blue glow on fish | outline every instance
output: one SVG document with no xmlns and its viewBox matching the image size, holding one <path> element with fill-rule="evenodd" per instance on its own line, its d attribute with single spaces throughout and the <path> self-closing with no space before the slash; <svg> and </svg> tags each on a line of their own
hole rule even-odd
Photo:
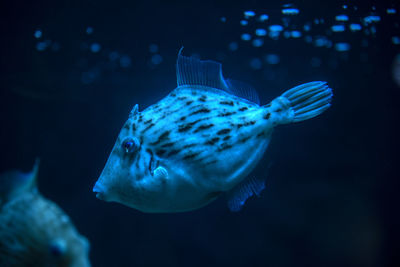
<svg viewBox="0 0 400 267">
<path fill-rule="evenodd" d="M 248 198 L 254 195 L 259 195 L 265 186 L 264 177 L 257 179 L 247 177 L 262 157 L 269 144 L 272 132 L 275 126 L 310 119 L 324 112 L 330 105 L 332 92 L 325 82 L 313 82 L 297 86 L 287 91 L 267 105 L 260 105 L 257 93 L 248 84 L 223 77 L 221 64 L 210 60 L 202 61 L 197 58 L 183 56 L 180 51 L 176 65 L 177 75 L 177 88 L 157 103 L 140 112 L 138 105 L 134 106 L 119 135 L 104 169 L 93 189 L 98 198 L 107 201 L 114 201 L 144 212 L 181 212 L 199 208 L 213 201 L 223 193 L 229 197 L 229 208 L 233 211 L 240 210 Z M 250 68 L 261 69 L 263 64 L 260 58 L 254 58 L 250 63 Z M 274 65 L 280 61 L 278 55 L 271 55 L 267 62 Z"/>
</svg>

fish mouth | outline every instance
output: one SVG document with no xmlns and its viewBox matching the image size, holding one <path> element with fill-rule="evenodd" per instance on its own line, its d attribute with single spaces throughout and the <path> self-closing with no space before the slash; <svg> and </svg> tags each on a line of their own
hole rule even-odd
<svg viewBox="0 0 400 267">
<path fill-rule="evenodd" d="M 105 200 L 104 199 L 105 188 L 104 187 L 98 180 L 93 188 L 93 192 L 96 193 L 96 197 L 101 200 Z"/>
</svg>

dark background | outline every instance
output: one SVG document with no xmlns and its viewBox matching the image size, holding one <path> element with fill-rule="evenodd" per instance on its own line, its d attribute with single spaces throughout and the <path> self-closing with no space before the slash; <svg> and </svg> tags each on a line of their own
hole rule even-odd
<svg viewBox="0 0 400 267">
<path fill-rule="evenodd" d="M 37 156 L 41 158 L 39 187 L 43 194 L 60 205 L 71 217 L 80 233 L 89 238 L 91 245 L 90 259 L 94 266 L 400 266 L 398 253 L 399 201 L 397 128 L 399 109 L 400 87 L 393 81 L 393 62 L 400 49 L 391 43 L 391 36 L 400 36 L 399 15 L 387 16 L 386 7 L 397 7 L 395 1 L 374 3 L 361 1 L 345 2 L 350 7 L 357 5 L 358 9 L 343 11 L 341 1 L 330 1 L 319 4 L 314 1 L 293 1 L 301 13 L 290 22 L 300 27 L 315 18 L 325 18 L 325 24 L 314 28 L 310 35 L 328 35 L 332 41 L 347 41 L 353 46 L 349 52 L 340 53 L 331 48 L 317 48 L 303 40 L 267 39 L 263 47 L 255 48 L 239 39 L 243 29 L 239 24 L 245 10 L 271 15 L 268 24 L 281 23 L 281 1 L 248 1 L 244 3 L 228 1 L 208 2 L 153 1 L 124 3 L 119 1 L 2 1 L 0 11 L 1 44 L 0 101 L 0 124 L 1 172 L 14 167 L 28 171 Z M 282 126 L 275 131 L 269 149 L 252 175 L 267 178 L 267 187 L 260 198 L 249 201 L 240 213 L 230 213 L 223 198 L 199 210 L 177 214 L 145 214 L 115 203 L 106 203 L 95 198 L 92 188 L 105 163 L 117 136 L 133 105 L 139 102 L 140 110 L 159 100 L 176 86 L 174 61 L 181 46 L 185 46 L 184 54 L 199 54 L 202 58 L 222 61 L 225 76 L 248 82 L 257 88 L 262 104 L 266 103 L 287 89 L 304 82 L 319 80 L 328 81 L 334 92 L 333 106 L 320 117 L 299 124 Z M 345 12 L 355 22 L 370 14 L 373 6 L 382 19 L 376 26 L 376 34 L 352 33 L 329 34 L 335 16 Z M 268 53 L 279 54 L 280 62 L 276 65 L 265 64 L 257 71 L 248 66 L 251 59 Z M 43 32 L 42 40 L 49 39 L 59 44 L 59 51 L 35 49 L 38 40 L 33 35 L 38 28 Z M 132 64 L 125 69 L 110 60 L 108 54 L 113 51 L 129 56 Z M 150 44 L 157 44 L 163 60 L 159 65 L 151 64 Z M 102 45 L 99 53 L 93 53 L 87 48 L 93 41 Z M 238 41 L 239 49 L 233 52 L 228 49 L 228 43 Z M 318 68 L 310 63 L 316 57 L 321 64 Z M 82 82 L 83 75 L 90 75 L 91 81 Z M 85 31 L 90 25 L 94 31 L 90 36 Z M 254 20 L 248 27 L 254 30 L 257 26 Z M 226 17 L 226 23 L 220 22 L 220 17 Z"/>
</svg>

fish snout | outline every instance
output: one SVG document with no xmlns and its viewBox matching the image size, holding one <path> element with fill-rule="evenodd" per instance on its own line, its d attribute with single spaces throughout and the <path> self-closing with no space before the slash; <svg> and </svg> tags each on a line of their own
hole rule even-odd
<svg viewBox="0 0 400 267">
<path fill-rule="evenodd" d="M 96 193 L 96 197 L 101 200 L 106 201 L 107 201 L 106 198 L 106 190 L 103 184 L 99 181 L 97 181 L 93 188 L 93 192 Z"/>
</svg>

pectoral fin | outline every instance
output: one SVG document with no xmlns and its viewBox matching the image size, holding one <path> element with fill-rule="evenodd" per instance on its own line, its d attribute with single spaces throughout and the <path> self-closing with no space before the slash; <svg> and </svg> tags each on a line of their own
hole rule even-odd
<svg viewBox="0 0 400 267">
<path fill-rule="evenodd" d="M 168 171 L 163 167 L 160 166 L 156 168 L 153 173 L 153 177 L 156 179 L 168 179 Z"/>
<path fill-rule="evenodd" d="M 230 191 L 227 193 L 228 199 L 228 206 L 231 211 L 236 212 L 241 210 L 245 203 L 247 199 L 248 199 L 254 195 L 255 195 L 259 196 L 262 191 L 265 187 L 265 181 L 260 179 L 252 178 L 246 178 L 246 179 L 236 186 Z"/>
</svg>

